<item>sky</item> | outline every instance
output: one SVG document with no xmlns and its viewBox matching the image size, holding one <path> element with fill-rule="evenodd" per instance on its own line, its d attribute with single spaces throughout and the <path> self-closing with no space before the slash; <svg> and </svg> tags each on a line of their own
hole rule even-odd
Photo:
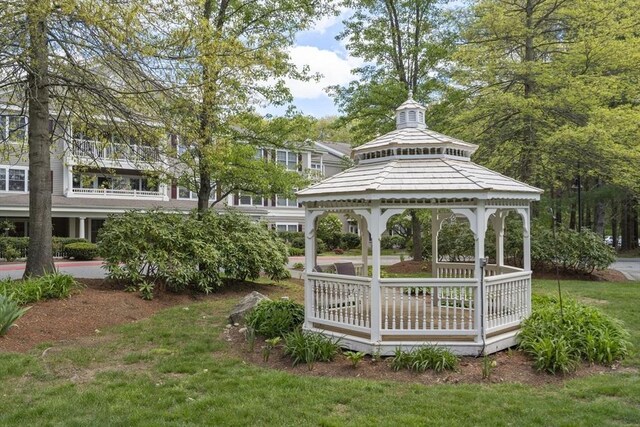
<svg viewBox="0 0 640 427">
<path fill-rule="evenodd" d="M 350 70 L 361 65 L 363 61 L 349 56 L 342 41 L 337 41 L 335 37 L 343 27 L 341 22 L 350 15 L 351 11 L 345 10 L 340 15 L 325 17 L 315 23 L 314 27 L 297 35 L 295 45 L 290 49 L 291 60 L 300 68 L 308 64 L 312 73 L 318 73 L 322 75 L 319 81 L 300 82 L 288 79 L 287 84 L 291 91 L 294 98 L 293 105 L 304 114 L 319 117 L 334 115 L 339 113 L 332 100 L 327 94 L 325 90 L 328 86 L 339 84 L 344 85 L 355 79 Z M 266 114 L 281 115 L 285 112 L 283 108 L 267 107 L 262 111 Z"/>
</svg>

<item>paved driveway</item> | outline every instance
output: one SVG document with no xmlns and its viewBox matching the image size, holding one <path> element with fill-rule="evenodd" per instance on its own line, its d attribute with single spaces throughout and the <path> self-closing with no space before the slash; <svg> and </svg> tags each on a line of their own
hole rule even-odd
<svg viewBox="0 0 640 427">
<path fill-rule="evenodd" d="M 630 280 L 640 281 L 640 258 L 619 258 L 609 267 L 621 272 Z"/>
</svg>

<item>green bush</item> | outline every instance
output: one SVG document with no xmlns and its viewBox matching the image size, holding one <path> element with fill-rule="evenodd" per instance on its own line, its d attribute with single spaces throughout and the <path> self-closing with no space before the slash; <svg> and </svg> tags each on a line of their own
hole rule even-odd
<svg viewBox="0 0 640 427">
<path fill-rule="evenodd" d="M 301 256 L 305 254 L 305 250 L 294 247 L 289 247 L 287 248 L 288 252 L 288 255 L 291 256 Z"/>
<path fill-rule="evenodd" d="M 304 320 L 304 307 L 303 305 L 287 299 L 273 301 L 269 300 L 263 300 L 251 311 L 247 315 L 245 319 L 247 327 L 252 328 L 256 334 L 260 335 L 266 338 L 280 337 L 301 327 Z"/>
<path fill-rule="evenodd" d="M 321 334 L 298 329 L 284 336 L 284 353 L 292 358 L 294 367 L 300 363 L 306 363 L 311 371 L 315 362 L 327 362 L 333 360 L 338 353 L 340 348 L 338 339 L 333 340 Z"/>
<path fill-rule="evenodd" d="M 0 281 L 0 294 L 10 298 L 19 305 L 22 305 L 48 299 L 63 298 L 67 298 L 70 294 L 79 285 L 71 275 L 55 273 L 40 277 L 23 280 L 17 280 L 7 279 Z"/>
<path fill-rule="evenodd" d="M 0 258 L 6 258 L 6 252 L 7 248 L 14 248 L 18 253 L 17 257 L 26 256 L 29 243 L 29 237 L 0 237 Z M 56 255 L 66 256 L 64 249 L 65 245 L 78 242 L 86 242 L 86 239 L 76 238 L 52 237 L 52 250 L 55 256 Z"/>
<path fill-rule="evenodd" d="M 8 245 L 9 246 L 5 247 L 4 253 L 4 257 L 6 261 L 11 262 L 15 261 L 19 256 L 20 258 L 20 252 L 12 246 Z"/>
<path fill-rule="evenodd" d="M 401 236 L 397 235 L 386 235 L 381 237 L 381 249 L 402 249 L 406 248 L 407 244 L 406 239 Z"/>
<path fill-rule="evenodd" d="M 615 261 L 615 251 L 603 242 L 601 237 L 591 231 L 584 229 L 580 232 L 567 229 L 558 230 L 554 239 L 553 231 L 539 226 L 533 227 L 531 254 L 532 258 L 532 264 L 542 269 L 550 269 L 556 267 L 566 272 L 585 273 L 591 273 L 595 269 L 605 269 Z"/>
<path fill-rule="evenodd" d="M 627 356 L 630 344 L 628 340 L 629 336 L 619 322 L 607 316 L 595 307 L 586 306 L 572 300 L 564 300 L 562 314 L 558 302 L 554 299 L 546 297 L 535 297 L 532 315 L 522 323 L 518 338 L 520 347 L 534 359 L 534 365 L 537 370 L 553 373 L 565 373 L 573 371 L 581 361 L 608 365 Z"/>
<path fill-rule="evenodd" d="M 400 348 L 396 349 L 394 357 L 391 364 L 392 369 L 397 371 L 402 369 L 406 369 L 418 372 L 423 372 L 429 369 L 439 372 L 446 370 L 455 370 L 458 364 L 459 360 L 457 356 L 447 349 L 442 347 L 429 346 L 416 349 L 409 352 L 402 351 Z"/>
<path fill-rule="evenodd" d="M 97 245 L 92 243 L 86 242 L 77 242 L 75 243 L 69 243 L 64 246 L 64 250 L 66 257 L 70 258 L 74 258 L 76 260 L 91 260 L 98 256 L 98 249 Z"/>
<path fill-rule="evenodd" d="M 257 279 L 262 271 L 273 279 L 279 280 L 290 276 L 286 268 L 287 258 L 287 248 L 283 241 L 277 238 L 276 234 L 263 225 L 252 221 L 247 216 L 231 211 L 220 213 L 208 211 L 200 219 L 195 211 L 188 215 L 155 211 L 143 213 L 132 211 L 122 215 L 110 217 L 101 229 L 98 237 L 100 254 L 104 258 L 109 277 L 138 285 L 144 282 L 152 285 L 161 284 L 176 292 L 189 288 L 204 292 L 208 292 L 222 285 L 225 278 L 235 280 Z"/>
<path fill-rule="evenodd" d="M 329 214 L 319 219 L 316 228 L 316 232 L 317 238 L 322 240 L 326 244 L 328 249 L 332 250 L 339 246 L 341 242 L 342 230 L 343 224 L 339 217 L 335 214 Z"/>
<path fill-rule="evenodd" d="M 20 308 L 17 303 L 4 295 L 0 295 L 0 336 L 5 335 L 15 322 L 21 317 L 28 311 L 30 307 L 24 308 Z"/>
<path fill-rule="evenodd" d="M 352 249 L 359 248 L 361 243 L 360 235 L 353 233 L 345 233 L 341 235 L 340 243 L 340 247 L 346 250 Z"/>
</svg>

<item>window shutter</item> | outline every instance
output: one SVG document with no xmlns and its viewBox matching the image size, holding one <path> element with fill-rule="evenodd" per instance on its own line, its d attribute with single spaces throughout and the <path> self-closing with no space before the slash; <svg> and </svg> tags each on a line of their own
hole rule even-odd
<svg viewBox="0 0 640 427">
<path fill-rule="evenodd" d="M 50 189 L 53 194 L 53 172 L 54 171 L 50 170 Z"/>
<path fill-rule="evenodd" d="M 277 203 L 276 205 L 276 195 L 272 195 L 271 200 L 271 205 L 272 207 L 276 207 Z"/>
<path fill-rule="evenodd" d="M 297 167 L 297 169 L 300 173 L 302 170 L 302 163 L 303 159 L 302 158 L 302 154 L 298 154 Z"/>
<path fill-rule="evenodd" d="M 177 149 L 177 135 L 172 134 L 170 137 L 171 145 L 171 146 L 173 149 Z"/>
<path fill-rule="evenodd" d="M 298 224 L 298 232 L 303 232 L 303 226 L 302 224 Z"/>
<path fill-rule="evenodd" d="M 239 193 L 235 193 L 233 197 L 233 205 L 237 206 L 239 205 L 240 197 Z"/>
<path fill-rule="evenodd" d="M 177 186 L 175 182 L 172 182 L 171 187 L 171 199 L 177 199 Z"/>
</svg>

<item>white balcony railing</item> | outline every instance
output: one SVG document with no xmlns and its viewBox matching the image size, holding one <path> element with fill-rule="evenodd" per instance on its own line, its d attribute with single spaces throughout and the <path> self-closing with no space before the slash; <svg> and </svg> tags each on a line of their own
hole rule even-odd
<svg viewBox="0 0 640 427">
<path fill-rule="evenodd" d="M 115 143 L 108 142 L 108 143 L 90 140 L 78 139 L 73 139 L 71 143 L 71 153 L 78 158 L 97 160 L 124 161 L 132 163 L 144 162 L 145 163 L 155 163 L 160 161 L 160 154 L 158 149 L 153 147 L 143 145 Z"/>
<path fill-rule="evenodd" d="M 158 199 L 162 199 L 166 196 L 163 192 L 155 191 L 145 191 L 137 190 L 117 189 L 95 188 L 72 188 L 72 194 L 80 196 L 92 196 L 90 197 L 102 196 L 112 198 L 125 198 Z"/>
</svg>

